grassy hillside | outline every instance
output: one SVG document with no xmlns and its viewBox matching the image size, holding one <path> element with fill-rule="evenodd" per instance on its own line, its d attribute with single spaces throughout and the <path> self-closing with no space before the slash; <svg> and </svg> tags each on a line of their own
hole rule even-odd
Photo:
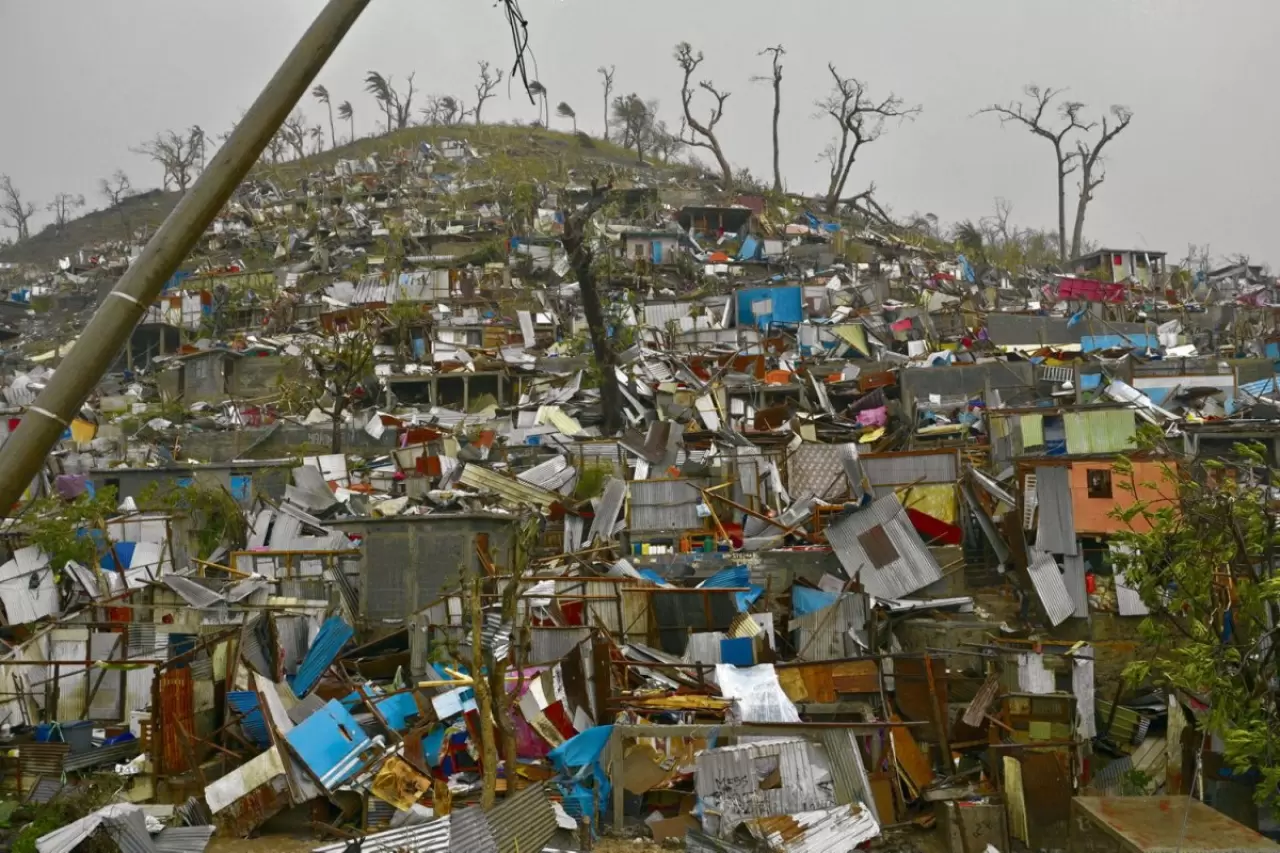
<svg viewBox="0 0 1280 853">
<path fill-rule="evenodd" d="M 118 207 L 94 211 L 70 222 L 59 233 L 52 224 L 26 241 L 0 250 L 0 262 L 21 263 L 49 266 L 79 250 L 110 241 L 124 240 L 130 228 L 137 229 L 145 226 L 153 232 L 174 207 L 179 199 L 179 193 L 153 190 L 126 199 Z"/>
<path fill-rule="evenodd" d="M 310 173 L 331 169 L 339 159 L 363 159 L 374 153 L 385 159 L 402 150 L 414 151 L 422 141 L 436 144 L 445 139 L 466 139 L 486 157 L 468 173 L 479 179 L 490 178 L 509 181 L 571 181 L 570 170 L 577 172 L 579 179 L 617 167 L 629 169 L 637 167 L 636 152 L 600 140 L 542 128 L 506 125 L 462 125 L 450 127 L 430 126 L 412 127 L 379 136 L 365 138 L 297 161 L 256 166 L 254 176 L 271 179 L 288 188 Z M 23 243 L 0 250 L 0 261 L 50 266 L 71 253 L 107 241 L 124 239 L 128 229 L 146 226 L 152 232 L 176 205 L 179 194 L 155 190 L 126 199 L 118 208 L 95 211 L 70 222 L 58 233 L 50 226 Z M 645 167 L 658 179 L 675 176 L 690 178 L 697 176 L 693 168 L 683 164 L 658 164 Z"/>
</svg>

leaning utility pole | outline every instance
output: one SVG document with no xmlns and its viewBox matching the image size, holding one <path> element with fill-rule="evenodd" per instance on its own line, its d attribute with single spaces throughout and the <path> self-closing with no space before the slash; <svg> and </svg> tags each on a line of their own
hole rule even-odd
<svg viewBox="0 0 1280 853">
<path fill-rule="evenodd" d="M 45 458 L 170 278 L 238 186 L 370 0 L 329 0 L 225 143 L 95 313 L 42 392 L 29 407 L 18 428 L 0 448 L 0 514 L 6 514 L 40 470 Z"/>
</svg>

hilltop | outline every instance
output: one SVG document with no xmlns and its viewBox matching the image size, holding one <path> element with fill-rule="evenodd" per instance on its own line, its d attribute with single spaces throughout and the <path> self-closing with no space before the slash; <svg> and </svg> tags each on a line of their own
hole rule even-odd
<svg viewBox="0 0 1280 853">
<path fill-rule="evenodd" d="M 612 167 L 636 168 L 636 153 L 595 137 L 534 127 L 505 125 L 458 125 L 450 126 L 416 126 L 362 139 L 299 159 L 277 163 L 260 163 L 251 174 L 252 178 L 267 178 L 288 189 L 310 173 L 331 170 L 339 160 L 363 159 L 375 154 L 385 158 L 399 151 L 416 149 L 422 142 L 435 145 L 446 139 L 465 139 L 485 154 L 487 177 L 512 181 L 568 181 L 570 170 L 606 171 Z M 93 211 L 70 222 L 59 231 L 52 224 L 25 242 L 0 250 L 0 262 L 50 266 L 74 252 L 125 238 L 129 229 L 145 228 L 150 235 L 176 205 L 181 194 L 155 189 L 129 197 L 117 207 Z M 686 164 L 648 163 L 656 177 L 695 179 L 699 170 Z"/>
</svg>

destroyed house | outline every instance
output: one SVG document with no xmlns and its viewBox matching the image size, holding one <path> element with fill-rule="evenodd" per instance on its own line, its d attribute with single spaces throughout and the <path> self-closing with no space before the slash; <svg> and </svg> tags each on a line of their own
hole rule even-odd
<svg viewBox="0 0 1280 853">
<path fill-rule="evenodd" d="M 688 232 L 700 237 L 716 238 L 725 234 L 738 234 L 741 238 L 748 229 L 754 214 L 751 208 L 743 206 L 715 207 L 707 206 L 686 206 L 679 211 L 678 218 L 680 226 Z"/>
<path fill-rule="evenodd" d="M 1116 284 L 1129 281 L 1145 287 L 1150 287 L 1164 280 L 1166 253 L 1139 249 L 1101 249 L 1068 261 L 1067 265 L 1074 273 L 1087 279 Z"/>
<path fill-rule="evenodd" d="M 656 266 L 676 264 L 680 245 L 680 236 L 667 231 L 627 231 L 620 234 L 618 254 L 621 259 L 628 261 L 646 262 Z"/>
</svg>

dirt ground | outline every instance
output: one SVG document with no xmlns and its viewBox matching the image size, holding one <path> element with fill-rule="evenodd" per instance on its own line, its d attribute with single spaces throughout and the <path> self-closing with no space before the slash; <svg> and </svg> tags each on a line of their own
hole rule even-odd
<svg viewBox="0 0 1280 853">
<path fill-rule="evenodd" d="M 662 853 L 672 848 L 664 848 L 650 841 L 622 839 L 602 839 L 594 845 L 593 853 Z"/>
<path fill-rule="evenodd" d="M 305 853 L 323 845 L 323 842 L 310 839 L 301 839 L 278 835 L 271 835 L 250 839 L 214 838 L 207 849 L 207 853 Z"/>
</svg>

